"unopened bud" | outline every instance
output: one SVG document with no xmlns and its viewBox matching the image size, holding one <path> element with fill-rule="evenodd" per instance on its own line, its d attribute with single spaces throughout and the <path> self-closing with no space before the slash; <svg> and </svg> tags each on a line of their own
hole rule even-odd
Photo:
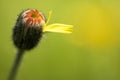
<svg viewBox="0 0 120 80">
<path fill-rule="evenodd" d="M 21 13 L 20 14 L 18 17 L 17 21 L 13 30 L 13 39 L 14 43 L 17 48 L 25 50 L 29 50 L 35 47 L 38 43 L 42 36 L 42 33 L 43 27 L 45 23 L 45 18 L 42 13 L 35 9 L 28 9 L 30 10 L 26 10 Z"/>
</svg>

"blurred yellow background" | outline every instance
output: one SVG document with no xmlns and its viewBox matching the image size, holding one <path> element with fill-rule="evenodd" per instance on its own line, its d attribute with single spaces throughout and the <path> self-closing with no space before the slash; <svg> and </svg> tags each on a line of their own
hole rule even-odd
<svg viewBox="0 0 120 80">
<path fill-rule="evenodd" d="M 48 12 L 52 10 L 52 16 L 50 20 L 50 24 L 54 22 L 74 25 L 73 32 L 72 34 L 65 34 L 53 33 L 45 34 L 40 43 L 36 48 L 30 51 L 26 52 L 26 54 L 25 54 L 21 65 L 16 80 L 120 80 L 120 0 L 58 0 L 5 0 L 0 0 L 0 37 L 1 35 L 0 42 L 0 80 L 6 80 L 16 55 L 16 49 L 13 44 L 12 39 L 12 30 L 16 21 L 17 18 L 20 12 L 26 9 L 32 9 L 34 8 L 39 10 L 43 12 L 47 19 L 48 15 Z"/>
</svg>

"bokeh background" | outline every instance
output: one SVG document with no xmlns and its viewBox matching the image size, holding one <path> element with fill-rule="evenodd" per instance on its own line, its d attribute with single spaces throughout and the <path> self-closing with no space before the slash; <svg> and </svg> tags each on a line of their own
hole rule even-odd
<svg viewBox="0 0 120 80">
<path fill-rule="evenodd" d="M 0 80 L 7 80 L 8 75 L 11 68 L 16 55 L 16 51 L 17 51 L 13 44 L 12 39 L 12 30 L 13 28 L 19 13 L 24 10 L 29 8 L 31 9 L 35 8 L 41 11 L 45 14 L 46 18 L 48 17 L 48 12 L 52 10 L 52 16 L 49 24 L 57 22 L 57 23 L 61 23 L 74 25 L 73 32 L 72 34 L 65 34 L 53 33 L 45 34 L 41 42 L 37 47 L 30 51 L 26 52 L 26 54 L 25 54 L 21 65 L 16 80 L 120 80 L 120 0 L 0 0 Z"/>
</svg>

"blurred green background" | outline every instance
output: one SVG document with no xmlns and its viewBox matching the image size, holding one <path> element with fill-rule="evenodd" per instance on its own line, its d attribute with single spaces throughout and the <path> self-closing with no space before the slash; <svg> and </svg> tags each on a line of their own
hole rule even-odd
<svg viewBox="0 0 120 80">
<path fill-rule="evenodd" d="M 16 80 L 120 80 L 120 0 L 0 0 L 0 55 L 0 80 L 6 80 L 14 60 L 16 55 L 16 49 L 13 44 L 12 39 L 12 30 L 13 28 L 19 13 L 24 10 L 29 8 L 31 9 L 35 8 L 41 11 L 45 14 L 46 18 L 48 17 L 48 12 L 52 10 L 53 11 L 52 16 L 50 20 L 50 24 L 54 22 L 74 25 L 73 33 L 68 35 L 69 34 L 50 33 L 45 35 L 41 41 L 41 42 L 36 48 L 32 50 L 27 52 L 24 56 L 23 61 L 20 67 Z"/>
</svg>

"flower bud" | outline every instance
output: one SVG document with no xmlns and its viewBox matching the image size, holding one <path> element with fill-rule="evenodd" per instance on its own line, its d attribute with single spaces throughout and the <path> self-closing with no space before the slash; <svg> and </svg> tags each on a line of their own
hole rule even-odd
<svg viewBox="0 0 120 80">
<path fill-rule="evenodd" d="M 27 10 L 26 10 L 21 13 L 19 14 L 21 15 L 19 15 L 14 28 L 13 31 L 13 41 L 16 47 L 20 49 L 27 50 L 29 50 L 35 47 L 38 43 L 42 36 L 43 27 L 45 23 L 45 18 L 42 13 L 35 9 L 29 9 Z"/>
</svg>

